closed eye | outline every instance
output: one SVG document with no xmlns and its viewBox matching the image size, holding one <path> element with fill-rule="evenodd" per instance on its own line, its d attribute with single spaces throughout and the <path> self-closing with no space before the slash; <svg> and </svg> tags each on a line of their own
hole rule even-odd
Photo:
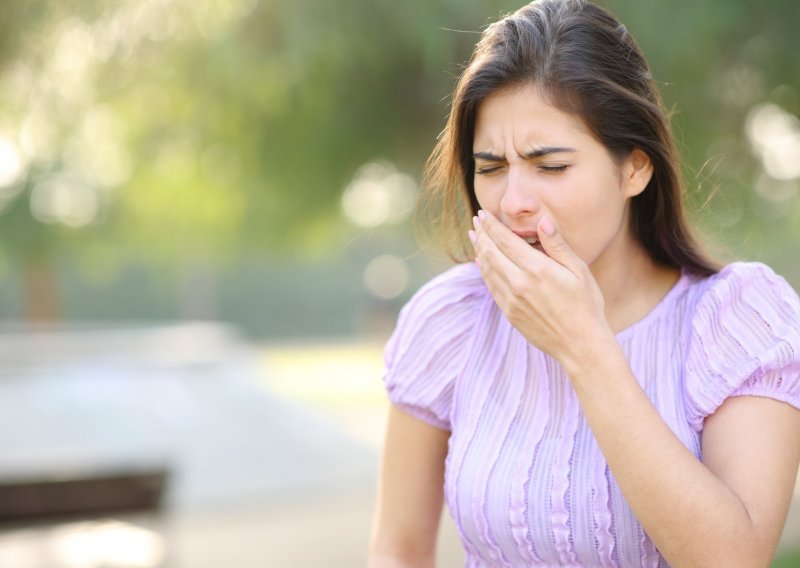
<svg viewBox="0 0 800 568">
<path fill-rule="evenodd" d="M 566 170 L 567 169 L 567 165 L 552 166 L 540 165 L 539 167 L 542 171 L 547 172 L 562 172 Z"/>
<path fill-rule="evenodd" d="M 487 166 L 489 167 L 485 167 L 476 169 L 475 174 L 480 175 L 490 174 L 491 173 L 501 169 L 503 167 L 501 166 Z"/>
</svg>

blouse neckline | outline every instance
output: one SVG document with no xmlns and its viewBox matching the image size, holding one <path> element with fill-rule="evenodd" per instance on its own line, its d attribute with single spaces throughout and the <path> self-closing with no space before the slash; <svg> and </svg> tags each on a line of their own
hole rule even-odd
<svg viewBox="0 0 800 568">
<path fill-rule="evenodd" d="M 679 278 L 660 300 L 645 316 L 616 333 L 615 335 L 618 341 L 627 339 L 629 335 L 633 334 L 641 327 L 646 325 L 657 318 L 674 303 L 674 299 L 688 286 L 689 276 L 685 270 L 681 269 Z"/>
</svg>

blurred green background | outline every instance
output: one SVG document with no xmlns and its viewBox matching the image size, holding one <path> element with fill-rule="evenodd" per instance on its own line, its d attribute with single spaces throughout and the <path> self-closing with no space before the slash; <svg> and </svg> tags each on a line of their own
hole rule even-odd
<svg viewBox="0 0 800 568">
<path fill-rule="evenodd" d="M 445 121 L 448 94 L 482 27 L 518 2 L 460 0 L 399 2 L 235 0 L 4 0 L 0 13 L 0 318 L 35 321 L 217 319 L 234 323 L 255 338 L 361 336 L 390 327 L 396 310 L 420 283 L 445 266 L 445 256 L 430 249 L 420 253 L 408 220 L 422 165 Z M 613 0 L 602 3 L 619 16 L 645 49 L 669 107 L 675 108 L 674 125 L 683 152 L 691 207 L 703 232 L 737 257 L 765 260 L 797 287 L 800 282 L 800 65 L 800 9 L 793 0 L 773 0 L 768 6 L 743 0 L 653 2 Z"/>
</svg>

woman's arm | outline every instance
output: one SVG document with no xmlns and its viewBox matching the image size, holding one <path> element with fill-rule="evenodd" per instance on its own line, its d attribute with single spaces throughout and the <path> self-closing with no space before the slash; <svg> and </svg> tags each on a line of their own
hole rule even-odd
<svg viewBox="0 0 800 568">
<path fill-rule="evenodd" d="M 603 299 L 587 266 L 577 258 L 557 231 L 538 230 L 546 255 L 539 254 L 486 213 L 472 235 L 484 279 L 506 317 L 528 340 L 557 359 L 568 374 L 588 422 L 624 496 L 642 526 L 671 566 L 769 566 L 783 526 L 800 460 L 800 411 L 787 404 L 770 399 L 744 397 L 727 400 L 704 424 L 702 463 L 668 427 L 637 381 L 620 346 L 603 316 Z"/>
<path fill-rule="evenodd" d="M 390 410 L 381 468 L 375 517 L 369 555 L 369 568 L 402 568 L 407 567 L 422 568 L 434 566 L 436 541 L 443 501 L 444 465 L 450 433 L 427 424 L 392 406 Z"/>
<path fill-rule="evenodd" d="M 729 398 L 705 423 L 703 434 L 703 462 L 698 461 L 694 455 L 675 435 L 663 420 L 635 379 L 621 350 L 609 341 L 598 341 L 582 361 L 569 364 L 567 370 L 585 415 L 622 492 L 642 526 L 671 566 L 770 566 L 784 524 L 800 461 L 800 412 L 784 402 L 758 397 Z"/>
</svg>

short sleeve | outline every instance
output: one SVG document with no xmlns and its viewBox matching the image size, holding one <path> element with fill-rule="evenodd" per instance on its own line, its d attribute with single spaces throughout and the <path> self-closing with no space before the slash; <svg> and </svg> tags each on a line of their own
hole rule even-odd
<svg viewBox="0 0 800 568">
<path fill-rule="evenodd" d="M 384 350 L 384 382 L 390 401 L 409 414 L 437 428 L 450 430 L 450 418 L 455 381 L 466 363 L 469 340 L 474 331 L 480 302 L 486 291 L 478 269 L 471 263 L 456 266 L 423 286 L 401 310 L 396 327 Z"/>
<path fill-rule="evenodd" d="M 767 397 L 782 401 L 800 409 L 800 301 L 797 294 L 787 282 L 762 263 L 737 263 L 730 265 L 710 278 L 697 303 L 692 319 L 685 373 L 685 392 L 689 423 L 696 432 L 702 430 L 704 419 L 715 412 L 728 397 L 749 395 Z"/>
</svg>

